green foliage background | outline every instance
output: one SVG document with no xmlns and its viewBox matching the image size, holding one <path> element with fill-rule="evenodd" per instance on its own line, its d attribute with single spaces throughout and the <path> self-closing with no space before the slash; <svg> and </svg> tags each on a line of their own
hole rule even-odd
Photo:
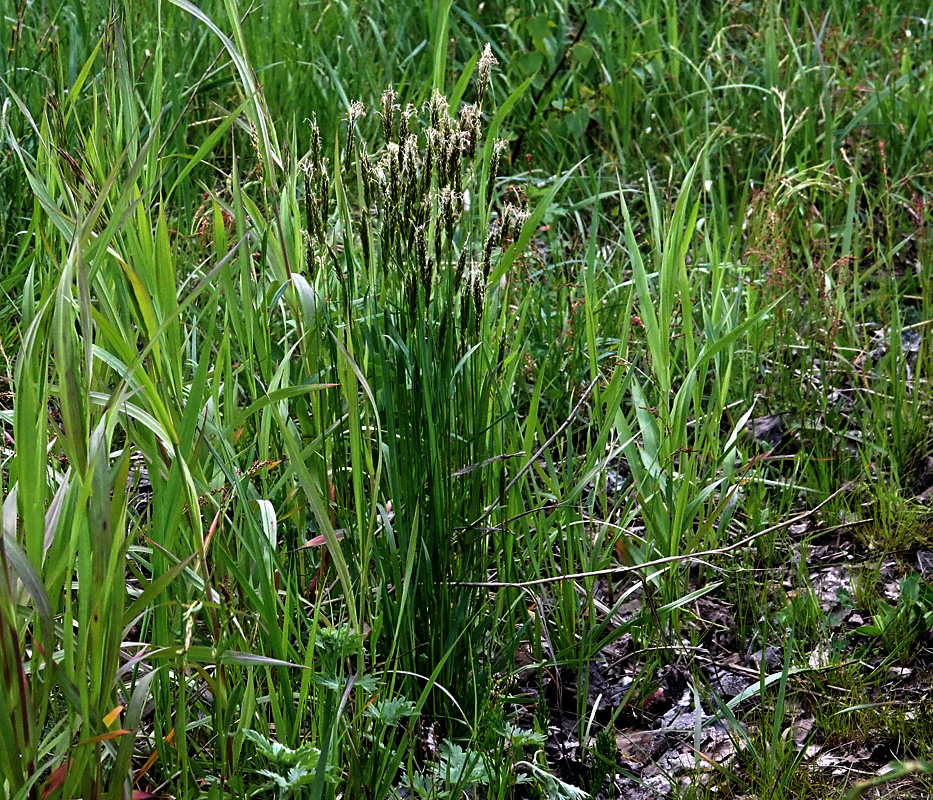
<svg viewBox="0 0 933 800">
<path fill-rule="evenodd" d="M 479 785 L 488 796 L 575 795 L 544 757 L 547 713 L 533 727 L 513 725 L 511 683 L 565 668 L 582 677 L 598 652 L 629 634 L 647 651 L 642 675 L 675 656 L 695 599 L 719 591 L 736 606 L 736 637 L 759 643 L 788 621 L 762 612 L 773 599 L 746 579 L 739 557 L 766 571 L 781 563 L 784 541 L 774 526 L 802 502 L 845 520 L 852 504 L 873 510 L 864 541 L 889 550 L 918 542 L 914 496 L 929 443 L 931 279 L 931 7 L 791 2 L 377 3 L 313 2 L 6 2 L 0 4 L 0 325 L 3 373 L 3 547 L 0 551 L 0 742 L 0 780 L 8 797 L 125 797 L 137 786 L 181 796 L 385 796 L 402 786 L 427 798 Z M 750 419 L 779 412 L 798 447 L 763 457 L 745 431 Z M 803 610 L 797 616 L 801 653 L 827 632 Z M 792 771 L 771 761 L 760 777 L 793 797 Z M 643 610 L 622 622 L 615 610 L 641 590 Z M 592 723 L 580 692 L 581 742 Z M 917 598 L 909 620 L 930 616 Z"/>
</svg>

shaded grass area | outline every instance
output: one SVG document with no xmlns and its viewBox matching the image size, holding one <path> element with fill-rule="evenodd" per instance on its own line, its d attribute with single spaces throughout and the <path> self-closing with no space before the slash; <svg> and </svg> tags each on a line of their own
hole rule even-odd
<svg viewBox="0 0 933 800">
<path fill-rule="evenodd" d="M 9 797 L 480 796 L 826 797 L 890 791 L 923 798 L 929 789 L 930 550 L 931 134 L 931 8 L 771 3 L 410 4 L 173 2 L 9 4 L 0 14 L 0 271 L 3 381 L 3 546 L 0 550 L 0 742 L 0 778 Z"/>
</svg>

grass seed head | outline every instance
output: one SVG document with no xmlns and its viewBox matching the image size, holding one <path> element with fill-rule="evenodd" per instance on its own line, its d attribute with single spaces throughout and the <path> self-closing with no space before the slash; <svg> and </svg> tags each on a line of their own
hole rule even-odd
<svg viewBox="0 0 933 800">
<path fill-rule="evenodd" d="M 495 241 L 496 235 L 494 230 L 490 230 L 487 236 L 484 246 L 482 265 L 482 271 L 483 279 L 487 281 L 491 266 L 491 258 L 495 245 Z"/>
<path fill-rule="evenodd" d="M 487 43 L 478 62 L 477 69 L 477 105 L 481 104 L 489 85 L 493 68 L 499 63 L 492 53 L 491 44 Z"/>
<path fill-rule="evenodd" d="M 405 192 L 407 196 L 418 191 L 418 174 L 422 166 L 416 135 L 410 134 L 404 141 L 401 151 L 401 174 Z"/>
<path fill-rule="evenodd" d="M 347 136 L 346 147 L 344 157 L 344 164 L 348 170 L 351 162 L 352 155 L 355 149 L 355 133 L 357 120 L 365 115 L 365 109 L 361 102 L 355 101 L 350 104 L 347 114 Z"/>
<path fill-rule="evenodd" d="M 504 247 L 508 245 L 511 241 L 513 236 L 519 233 L 523 225 L 530 215 L 520 207 L 512 203 L 507 203 L 503 209 L 500 227 L 500 245 Z"/>
<path fill-rule="evenodd" d="M 430 215 L 430 204 L 427 198 L 418 196 L 413 192 L 409 192 L 406 197 L 405 207 L 406 223 L 406 229 L 413 240 L 415 232 L 419 227 L 423 227 L 427 228 Z"/>
<path fill-rule="evenodd" d="M 313 278 L 314 272 L 313 268 L 315 260 L 315 256 L 313 240 L 309 230 L 302 231 L 302 236 L 305 246 L 305 258 L 306 266 L 309 276 Z"/>
<path fill-rule="evenodd" d="M 381 99 L 381 106 L 383 133 L 384 140 L 388 143 L 393 141 L 395 133 L 395 114 L 399 107 L 397 104 L 397 94 L 392 86 L 388 86 L 383 92 Z"/>
<path fill-rule="evenodd" d="M 364 219 L 359 227 L 360 235 L 360 247 L 364 263 L 364 267 L 369 270 L 371 265 L 370 261 L 370 233 L 369 226 Z"/>
<path fill-rule="evenodd" d="M 447 179 L 444 183 L 453 187 L 454 191 L 458 192 L 462 191 L 462 182 L 461 159 L 462 154 L 461 143 L 461 133 L 459 123 L 451 120 L 445 135 L 445 174 Z"/>
<path fill-rule="evenodd" d="M 477 332 L 481 331 L 481 325 L 485 302 L 486 289 L 485 282 L 479 269 L 474 265 L 471 271 L 471 280 L 470 282 Z"/>
<path fill-rule="evenodd" d="M 250 142 L 257 159 L 257 173 L 262 175 L 263 163 L 263 153 L 260 145 L 258 132 L 254 124 L 250 123 Z"/>
<path fill-rule="evenodd" d="M 322 221 L 326 221 L 329 214 L 330 177 L 328 172 L 322 169 L 320 173 L 319 192 L 319 200 L 321 205 Z"/>
<path fill-rule="evenodd" d="M 426 302 L 429 299 L 433 280 L 433 270 L 434 262 L 427 256 L 426 225 L 419 225 L 415 232 L 415 247 L 417 263 L 423 289 L 424 289 Z"/>
<path fill-rule="evenodd" d="M 422 174 L 422 193 L 425 197 L 429 194 L 433 175 L 434 159 L 434 155 L 436 148 L 435 138 L 437 133 L 435 129 L 429 128 L 425 133 L 425 147 Z"/>
<path fill-rule="evenodd" d="M 466 270 L 469 252 L 469 248 L 465 245 L 461 250 L 459 254 L 455 271 L 454 282 L 454 286 L 459 286 L 461 283 Z M 472 272 L 472 262 L 469 266 Z"/>
<path fill-rule="evenodd" d="M 419 225 L 415 231 L 415 244 L 416 258 L 418 265 L 420 271 L 424 272 L 427 266 L 428 256 L 427 257 L 426 225 Z"/>
<path fill-rule="evenodd" d="M 379 190 L 380 189 L 377 176 L 371 163 L 365 142 L 360 145 L 359 159 L 359 163 L 364 195 L 364 202 L 368 210 L 372 209 Z"/>
<path fill-rule="evenodd" d="M 467 104 L 462 107 L 459 120 L 460 134 L 460 149 L 462 153 L 468 160 L 472 160 L 476 153 L 481 133 L 481 114 L 478 105 Z"/>
<path fill-rule="evenodd" d="M 445 186 L 440 190 L 438 215 L 439 221 L 443 223 L 444 228 L 447 234 L 448 243 L 452 243 L 455 226 L 459 218 L 462 199 L 451 187 Z"/>
<path fill-rule="evenodd" d="M 365 107 L 360 101 L 354 101 L 350 103 L 347 114 L 348 124 L 353 128 L 355 128 L 356 122 L 366 114 Z"/>
<path fill-rule="evenodd" d="M 316 119 L 316 115 L 311 117 L 310 126 L 310 143 L 309 162 L 313 168 L 320 164 L 321 158 L 321 137 L 319 128 Z"/>
<path fill-rule="evenodd" d="M 416 118 L 417 112 L 414 105 L 409 103 L 401 113 L 399 121 L 399 142 L 405 142 L 411 134 L 411 121 Z"/>
<path fill-rule="evenodd" d="M 314 167 L 310 160 L 306 159 L 299 162 L 299 168 L 302 174 L 304 193 L 304 200 L 307 208 L 310 202 L 312 191 L 312 177 L 314 173 Z"/>
<path fill-rule="evenodd" d="M 503 139 L 498 139 L 493 146 L 488 179 L 486 195 L 486 201 L 487 203 L 492 199 L 495 183 L 498 177 L 500 168 L 502 155 L 505 151 L 507 147 L 507 142 Z"/>
<path fill-rule="evenodd" d="M 386 147 L 384 158 L 384 169 L 387 177 L 386 188 L 386 201 L 390 210 L 397 209 L 402 197 L 402 189 L 400 155 L 400 147 L 391 141 Z"/>
<path fill-rule="evenodd" d="M 436 89 L 435 89 L 428 103 L 431 127 L 435 129 L 440 130 L 448 118 L 448 100 Z"/>
<path fill-rule="evenodd" d="M 323 243 L 324 239 L 324 226 L 321 211 L 321 195 L 314 190 L 313 181 L 315 174 L 315 165 L 307 160 L 302 162 L 301 167 L 303 174 L 303 178 L 305 221 L 309 242 L 313 239 Z M 326 173 L 319 179 L 326 180 Z"/>
<path fill-rule="evenodd" d="M 445 342 L 448 330 L 450 314 L 449 308 L 446 308 L 442 317 L 438 335 L 438 341 L 442 343 Z"/>
</svg>

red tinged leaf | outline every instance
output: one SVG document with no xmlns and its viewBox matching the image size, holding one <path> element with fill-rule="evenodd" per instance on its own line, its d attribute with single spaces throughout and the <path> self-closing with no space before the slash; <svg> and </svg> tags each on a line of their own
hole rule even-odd
<svg viewBox="0 0 933 800">
<path fill-rule="evenodd" d="M 296 548 L 296 552 L 305 549 L 324 546 L 326 542 L 324 535 L 320 535 L 313 538 Z M 345 531 L 341 530 L 335 530 L 335 534 L 338 541 L 341 540 L 345 537 Z"/>
<path fill-rule="evenodd" d="M 41 791 L 41 796 L 44 800 L 59 788 L 64 782 L 67 776 L 68 770 L 72 762 L 70 759 L 54 769 L 47 779 Z"/>
<path fill-rule="evenodd" d="M 77 744 L 78 747 L 110 740 L 126 734 L 132 733 L 132 731 L 125 729 L 117 729 L 82 741 Z"/>
</svg>

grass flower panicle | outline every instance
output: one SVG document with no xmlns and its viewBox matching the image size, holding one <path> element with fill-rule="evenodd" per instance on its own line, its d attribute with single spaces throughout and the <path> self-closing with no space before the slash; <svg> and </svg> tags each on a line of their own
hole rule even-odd
<svg viewBox="0 0 933 800">
<path fill-rule="evenodd" d="M 499 63 L 493 54 L 491 46 L 488 42 L 484 48 L 477 65 L 477 105 L 481 106 L 486 92 L 489 87 L 493 70 Z"/>
<path fill-rule="evenodd" d="M 384 89 L 381 99 L 382 133 L 383 139 L 387 144 L 395 141 L 396 125 L 396 116 L 400 106 L 397 104 L 398 96 L 393 87 L 389 86 Z"/>
</svg>

